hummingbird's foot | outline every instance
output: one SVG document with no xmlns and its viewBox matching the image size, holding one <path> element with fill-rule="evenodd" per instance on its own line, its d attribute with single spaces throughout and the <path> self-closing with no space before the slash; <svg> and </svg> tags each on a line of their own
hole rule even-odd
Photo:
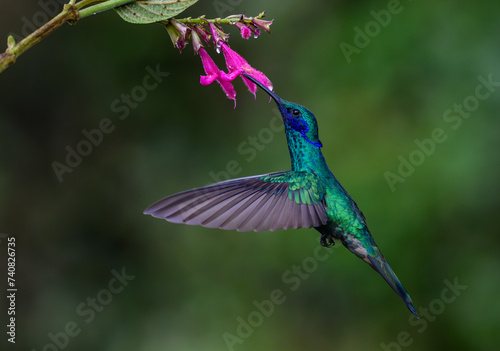
<svg viewBox="0 0 500 351">
<path fill-rule="evenodd" d="M 330 235 L 322 234 L 321 236 L 320 243 L 322 246 L 327 248 L 331 247 L 336 244 L 335 243 L 334 240 Z"/>
</svg>

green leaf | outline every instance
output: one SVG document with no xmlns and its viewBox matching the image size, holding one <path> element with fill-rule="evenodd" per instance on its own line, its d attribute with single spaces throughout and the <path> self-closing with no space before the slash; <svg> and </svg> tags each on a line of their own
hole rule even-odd
<svg viewBox="0 0 500 351">
<path fill-rule="evenodd" d="M 198 1 L 199 0 L 138 0 L 138 1 L 115 8 L 115 10 L 122 19 L 133 24 L 148 24 L 166 20 L 177 15 Z"/>
</svg>

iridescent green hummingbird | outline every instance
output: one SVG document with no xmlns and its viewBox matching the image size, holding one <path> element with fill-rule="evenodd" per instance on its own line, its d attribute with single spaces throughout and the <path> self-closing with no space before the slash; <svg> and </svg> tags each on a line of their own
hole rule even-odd
<svg viewBox="0 0 500 351">
<path fill-rule="evenodd" d="M 414 315 L 419 318 L 409 295 L 389 265 L 376 244 L 367 226 L 365 217 L 355 202 L 334 176 L 327 165 L 321 150 L 322 144 L 318 137 L 318 128 L 315 116 L 305 107 L 282 99 L 252 77 L 243 73 L 246 78 L 251 80 L 270 95 L 275 101 L 282 115 L 291 161 L 292 170 L 223 181 L 215 184 L 178 193 L 158 201 L 143 212 L 170 222 L 239 231 L 273 231 L 281 229 L 314 228 L 321 233 L 320 244 L 328 248 L 338 240 L 349 250 L 376 270 L 399 296 Z"/>
</svg>

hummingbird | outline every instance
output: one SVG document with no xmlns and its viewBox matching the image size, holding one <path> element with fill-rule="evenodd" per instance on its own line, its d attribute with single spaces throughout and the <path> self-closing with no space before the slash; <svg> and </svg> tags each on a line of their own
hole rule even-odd
<svg viewBox="0 0 500 351">
<path fill-rule="evenodd" d="M 350 251 L 377 271 L 403 301 L 416 318 L 419 318 L 411 298 L 380 251 L 371 234 L 366 223 L 366 219 L 356 203 L 339 182 L 330 170 L 321 151 L 322 145 L 318 135 L 318 127 L 316 119 L 312 112 L 303 106 L 283 99 L 251 76 L 243 72 L 244 76 L 265 91 L 276 102 L 285 126 L 285 131 L 291 162 L 291 170 L 227 180 L 210 185 L 181 192 L 159 200 L 147 208 L 144 213 L 170 222 L 229 230 L 246 231 L 274 231 L 282 229 L 315 228 L 321 235 L 320 242 L 323 247 L 330 247 L 339 241 Z"/>
</svg>

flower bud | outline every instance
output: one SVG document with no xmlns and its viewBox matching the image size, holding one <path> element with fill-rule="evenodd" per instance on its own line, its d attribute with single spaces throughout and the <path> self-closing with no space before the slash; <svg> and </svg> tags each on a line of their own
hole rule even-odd
<svg viewBox="0 0 500 351">
<path fill-rule="evenodd" d="M 241 36 L 245 39 L 248 39 L 250 36 L 252 32 L 246 23 L 237 22 L 235 23 L 236 27 L 240 29 Z"/>
<path fill-rule="evenodd" d="M 270 33 L 270 26 L 272 25 L 273 21 L 274 20 L 269 21 L 258 19 L 253 18 L 252 21 L 252 22 L 255 26 L 264 30 L 268 33 Z"/>
<path fill-rule="evenodd" d="M 215 48 L 218 53 L 220 52 L 221 44 L 223 43 L 227 43 L 229 38 L 229 35 L 223 32 L 221 28 L 217 25 L 211 22 L 210 21 L 209 26 L 212 36 Z"/>
</svg>

